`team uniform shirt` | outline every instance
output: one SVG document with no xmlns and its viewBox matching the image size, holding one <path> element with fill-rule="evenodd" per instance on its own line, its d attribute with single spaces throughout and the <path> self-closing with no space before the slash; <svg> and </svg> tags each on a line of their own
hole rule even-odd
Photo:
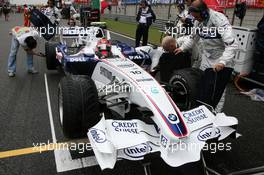
<svg viewBox="0 0 264 175">
<path fill-rule="evenodd" d="M 188 11 L 187 10 L 183 10 L 178 16 L 175 22 L 177 22 L 176 25 L 176 27 L 179 27 L 183 25 L 183 22 L 178 18 L 186 18 L 188 14 Z"/>
<path fill-rule="evenodd" d="M 70 11 L 72 14 L 76 14 L 77 12 L 73 5 L 70 6 Z"/>
<path fill-rule="evenodd" d="M 147 20 L 146 20 L 149 15 L 152 15 L 147 13 L 148 11 L 148 7 L 144 8 L 146 9 L 142 9 L 142 11 L 139 21 L 139 23 L 144 24 L 148 23 L 147 22 Z"/>
<path fill-rule="evenodd" d="M 233 67 L 234 63 L 234 59 L 238 45 L 236 41 L 232 31 L 232 27 L 224 14 L 220 13 L 210 9 L 209 12 L 209 18 L 205 21 L 201 22 L 195 21 L 194 25 L 194 29 L 196 29 L 196 32 L 192 31 L 192 33 L 188 39 L 181 45 L 180 49 L 184 51 L 191 49 L 195 43 L 196 43 L 200 40 L 203 49 L 202 52 L 202 60 L 201 64 L 200 69 L 204 70 L 208 68 L 212 68 L 216 64 L 221 63 L 228 67 Z"/>
<path fill-rule="evenodd" d="M 181 18 L 186 18 L 189 14 L 187 10 L 183 10 L 178 16 Z"/>
<path fill-rule="evenodd" d="M 136 21 L 140 24 L 145 24 L 143 25 L 149 26 L 156 20 L 156 16 L 151 8 L 147 6 L 148 7 L 142 8 L 140 8 L 138 12 L 136 17 Z"/>
<path fill-rule="evenodd" d="M 38 31 L 35 30 L 29 27 L 25 27 L 17 26 L 12 29 L 12 34 L 22 47 L 26 48 L 27 47 L 25 41 L 26 38 L 30 36 L 31 36 L 35 39 L 37 40 L 39 38 L 39 34 Z"/>
<path fill-rule="evenodd" d="M 44 11 L 44 15 L 45 15 L 50 19 L 52 23 L 55 23 L 55 21 L 61 18 L 60 10 L 56 7 L 50 8 L 52 7 L 50 7 L 46 8 L 46 10 Z"/>
<path fill-rule="evenodd" d="M 144 10 L 142 7 L 141 12 L 142 13 L 140 13 L 138 22 L 141 24 L 145 24 L 150 25 L 152 22 L 152 20 L 151 21 L 150 23 L 150 19 L 153 19 L 155 20 L 156 19 L 155 15 L 152 10 L 148 7 L 147 6 Z"/>
</svg>

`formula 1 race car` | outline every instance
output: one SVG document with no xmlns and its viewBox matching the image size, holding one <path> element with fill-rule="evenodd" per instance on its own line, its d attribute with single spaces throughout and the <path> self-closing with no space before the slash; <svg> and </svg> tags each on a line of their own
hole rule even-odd
<svg viewBox="0 0 264 175">
<path fill-rule="evenodd" d="M 200 152 L 208 139 L 213 138 L 223 139 L 236 131 L 229 126 L 237 125 L 237 120 L 233 117 L 227 117 L 222 113 L 216 115 L 209 110 L 205 106 L 201 106 L 182 113 L 175 103 L 176 99 L 172 99 L 169 94 L 161 84 L 152 76 L 148 72 L 148 67 L 151 63 L 153 58 L 160 54 L 156 50 L 148 46 L 132 48 L 125 44 L 120 42 L 111 42 L 102 30 L 92 26 L 85 35 L 67 36 L 64 34 L 60 40 L 65 41 L 70 38 L 74 41 L 70 44 L 63 42 L 56 47 L 56 62 L 62 66 L 66 74 L 59 83 L 58 99 L 59 105 L 59 118 L 65 136 L 72 138 L 78 138 L 88 135 L 90 142 L 98 162 L 102 169 L 109 168 L 113 168 L 117 159 L 142 160 L 146 154 L 160 152 L 160 155 L 167 164 L 176 167 L 189 162 L 198 161 L 200 158 Z M 175 148 L 183 143 L 187 148 L 183 150 Z M 196 149 L 191 149 L 192 144 L 197 144 Z"/>
</svg>

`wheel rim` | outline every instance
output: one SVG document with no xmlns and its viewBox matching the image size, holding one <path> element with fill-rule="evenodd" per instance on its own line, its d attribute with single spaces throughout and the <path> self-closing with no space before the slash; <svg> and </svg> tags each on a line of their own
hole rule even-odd
<svg viewBox="0 0 264 175">
<path fill-rule="evenodd" d="M 61 125 L 63 126 L 63 99 L 62 92 L 60 84 L 59 87 L 58 99 L 59 103 L 59 116 Z"/>
<path fill-rule="evenodd" d="M 190 106 L 189 101 L 188 92 L 186 88 L 183 83 L 177 80 L 173 80 L 171 84 L 173 87 L 173 88 L 177 90 L 177 92 L 172 92 L 173 99 L 175 99 L 176 104 L 180 106 L 184 109 L 188 109 Z M 176 98 L 179 97 L 181 98 Z"/>
</svg>

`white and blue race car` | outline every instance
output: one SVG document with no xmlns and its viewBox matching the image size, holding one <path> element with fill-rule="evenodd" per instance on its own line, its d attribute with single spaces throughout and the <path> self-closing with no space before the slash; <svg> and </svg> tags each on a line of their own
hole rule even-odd
<svg viewBox="0 0 264 175">
<path fill-rule="evenodd" d="M 102 42 L 105 32 L 101 31 L 100 37 L 94 30 L 102 30 L 98 28 L 91 27 L 89 35 L 76 36 L 72 37 L 71 44 L 66 43 L 67 37 L 63 36 L 61 44 L 57 45 L 56 50 L 56 60 L 64 69 L 66 75 L 61 81 L 59 85 L 58 102 L 59 100 L 59 117 L 65 136 L 71 138 L 88 137 L 98 163 L 102 169 L 110 168 L 114 168 L 115 163 L 118 159 L 141 160 L 147 154 L 158 152 L 164 161 L 171 166 L 176 167 L 191 162 L 200 160 L 200 153 L 208 139 L 215 138 L 222 140 L 231 134 L 237 131 L 230 126 L 239 124 L 235 117 L 229 117 L 222 113 L 218 114 L 212 113 L 207 107 L 202 105 L 187 111 L 182 111 L 176 106 L 177 99 L 171 97 L 164 87 L 153 76 L 149 74 L 148 67 L 151 63 L 151 59 L 160 54 L 156 50 L 148 46 L 133 49 L 124 44 L 117 42 L 114 44 L 110 44 L 106 41 Z M 179 146 L 185 145 L 184 150 Z"/>
</svg>

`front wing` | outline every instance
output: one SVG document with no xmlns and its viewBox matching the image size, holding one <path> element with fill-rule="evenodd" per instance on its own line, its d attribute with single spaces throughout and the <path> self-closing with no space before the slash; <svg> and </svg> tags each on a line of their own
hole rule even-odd
<svg viewBox="0 0 264 175">
<path fill-rule="evenodd" d="M 207 146 L 206 141 L 213 138 L 217 138 L 219 141 L 224 139 L 233 133 L 237 137 L 241 136 L 230 126 L 238 125 L 238 120 L 234 117 L 229 117 L 222 113 L 215 115 L 208 110 L 204 105 L 199 107 L 182 113 L 185 121 L 185 122 L 190 130 L 191 134 L 187 137 L 175 140 L 170 140 L 163 132 L 152 125 L 149 125 L 139 120 L 119 120 L 105 119 L 103 116 L 99 123 L 89 130 L 87 134 L 99 165 L 103 169 L 110 168 L 112 169 L 118 159 L 138 160 L 142 160 L 146 154 L 157 152 L 159 152 L 162 159 L 169 165 L 173 167 L 177 167 L 187 163 L 200 160 L 200 153 L 203 148 Z M 230 149 L 230 145 L 228 145 L 226 149 Z"/>
</svg>

